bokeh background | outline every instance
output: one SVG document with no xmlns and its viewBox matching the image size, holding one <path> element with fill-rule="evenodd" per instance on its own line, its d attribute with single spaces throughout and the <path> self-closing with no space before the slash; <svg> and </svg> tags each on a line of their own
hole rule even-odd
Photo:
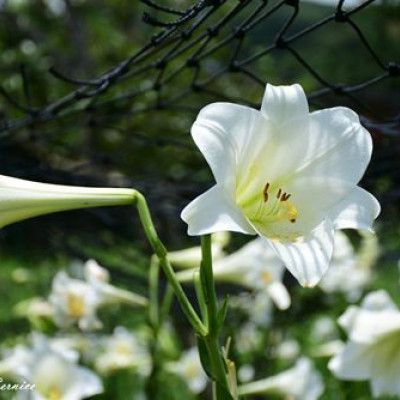
<svg viewBox="0 0 400 400">
<path fill-rule="evenodd" d="M 186 237 L 186 226 L 178 216 L 186 203 L 212 184 L 212 174 L 191 140 L 190 127 L 201 107 L 214 101 L 229 101 L 258 107 L 266 83 L 281 84 L 301 83 L 307 93 L 312 110 L 340 105 L 354 108 L 372 135 L 375 147 L 373 159 L 361 184 L 380 200 L 383 210 L 376 225 L 381 249 L 371 288 L 386 288 L 400 305 L 397 262 L 400 255 L 400 188 L 400 6 L 398 0 L 364 1 L 219 1 L 37 0 L 0 0 L 0 142 L 1 174 L 45 182 L 89 186 L 133 187 L 143 192 L 147 199 L 161 237 L 169 249 L 174 250 L 198 244 L 196 239 Z M 109 270 L 114 283 L 146 296 L 150 250 L 133 207 L 76 211 L 37 218 L 7 227 L 0 232 L 1 263 L 0 268 L 0 343 L 5 347 L 13 345 L 35 328 L 52 335 L 52 327 L 36 326 L 29 319 L 16 315 L 14 306 L 25 298 L 48 295 L 56 271 L 70 268 L 72 261 L 94 258 Z M 262 377 L 280 369 L 283 364 L 272 356 L 278 335 L 295 338 L 307 349 L 311 346 L 308 333 L 317 318 L 327 315 L 335 318 L 345 310 L 346 300 L 341 297 L 325 297 L 320 290 L 303 290 L 288 275 L 285 279 L 291 292 L 294 306 L 286 312 L 275 312 L 276 329 L 266 329 L 258 351 L 235 354 L 238 364 L 251 363 L 256 366 L 256 377 Z M 370 399 L 367 383 L 342 383 L 330 376 L 324 359 L 319 366 L 325 377 L 327 387 L 323 399 Z M 120 325 L 134 327 L 146 321 L 146 314 L 116 306 L 102 315 L 105 333 Z M 127 386 L 136 391 L 128 373 L 109 378 L 106 395 L 97 398 L 126 399 Z M 171 316 L 178 334 L 173 337 L 176 349 L 187 347 L 195 342 L 179 310 Z M 179 380 L 159 378 L 169 387 L 161 399 L 192 398 Z M 244 317 L 233 311 L 226 325 L 226 336 L 233 336 Z M 228 247 L 232 250 L 246 242 L 246 237 L 234 236 Z M 221 293 L 238 293 L 238 287 L 221 286 Z M 358 246 L 359 236 L 353 235 L 350 239 Z"/>
</svg>

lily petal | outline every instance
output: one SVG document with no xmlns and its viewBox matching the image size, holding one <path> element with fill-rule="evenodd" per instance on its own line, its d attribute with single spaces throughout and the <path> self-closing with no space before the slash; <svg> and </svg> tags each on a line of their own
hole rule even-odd
<svg viewBox="0 0 400 400">
<path fill-rule="evenodd" d="M 358 343 L 372 344 L 394 332 L 398 332 L 400 329 L 400 313 L 396 310 L 392 310 L 377 312 L 365 310 L 359 310 L 356 313 L 353 308 L 345 312 L 339 319 L 339 324 L 345 327 L 351 340 Z"/>
<path fill-rule="evenodd" d="M 380 213 L 381 208 L 379 203 L 375 197 L 360 187 L 356 187 L 341 201 L 336 204 L 328 211 L 331 219 L 336 230 L 341 229 L 349 229 L 372 230 L 372 226 L 373 222 Z"/>
<path fill-rule="evenodd" d="M 380 346 L 379 350 L 379 357 L 375 357 L 374 363 L 371 367 L 371 387 L 374 398 L 385 395 L 390 395 L 398 397 L 400 393 L 400 383 L 398 377 L 400 366 L 398 339 L 395 338 L 390 340 L 385 346 Z"/>
<path fill-rule="evenodd" d="M 261 107 L 261 112 L 264 117 L 270 120 L 278 127 L 294 119 L 308 118 L 309 109 L 306 96 L 301 86 L 297 84 L 289 86 L 275 86 L 267 84 Z"/>
<path fill-rule="evenodd" d="M 295 242 L 286 241 L 282 242 L 280 241 L 267 239 L 268 243 L 275 251 L 285 264 L 289 270 L 299 282 L 302 286 L 313 287 L 319 282 L 326 271 L 333 253 L 334 233 L 333 227 L 329 220 L 324 220 L 320 225 L 311 232 L 309 237 L 302 238 Z"/>
<path fill-rule="evenodd" d="M 290 295 L 287 290 L 285 286 L 281 283 L 283 282 L 276 281 L 268 285 L 266 289 L 269 295 L 277 307 L 281 310 L 285 310 L 289 308 L 291 304 L 291 300 Z"/>
<path fill-rule="evenodd" d="M 253 170 L 257 169 L 258 182 L 253 182 L 256 187 L 267 181 L 271 182 L 278 181 L 285 185 L 290 184 L 299 179 L 321 178 L 325 179 L 328 177 L 334 180 L 340 179 L 354 186 L 360 179 L 370 159 L 372 150 L 372 143 L 370 135 L 361 125 L 358 116 L 351 109 L 341 107 L 312 112 L 309 118 L 297 119 L 286 121 L 280 126 L 275 129 L 265 124 L 259 124 L 263 129 L 258 135 L 254 134 L 254 144 L 252 152 L 248 152 L 246 157 L 254 160 Z M 264 138 L 264 144 L 260 138 Z"/>
<path fill-rule="evenodd" d="M 73 381 L 66 393 L 64 399 L 69 400 L 83 399 L 89 397 L 100 394 L 104 391 L 103 385 L 100 377 L 88 369 L 80 366 L 74 368 L 73 374 L 70 378 L 74 380 Z"/>
<path fill-rule="evenodd" d="M 347 108 L 339 107 L 313 112 L 310 116 L 310 128 L 308 136 L 308 146 L 303 157 L 303 164 L 299 165 L 295 172 L 296 178 L 300 176 L 315 177 L 328 176 L 334 179 L 340 179 L 355 184 L 359 182 L 370 160 L 372 151 L 372 140 L 370 134 L 361 125 L 357 114 Z"/>
<path fill-rule="evenodd" d="M 181 218 L 188 224 L 188 235 L 203 235 L 220 231 L 232 231 L 250 234 L 256 233 L 244 216 L 241 210 L 229 199 L 221 188 L 216 185 L 195 199 L 185 207 L 181 214 Z"/>
<path fill-rule="evenodd" d="M 203 108 L 200 112 L 191 130 L 194 141 L 202 153 L 210 167 L 217 183 L 222 183 L 234 179 L 232 172 L 235 168 L 237 149 L 246 147 L 245 141 L 248 141 L 254 126 L 259 119 L 259 112 L 251 108 L 239 105 L 228 103 L 213 103 Z"/>
<path fill-rule="evenodd" d="M 337 377 L 341 379 L 356 380 L 361 380 L 368 379 L 370 375 L 370 370 L 374 361 L 374 356 L 367 346 L 349 341 L 340 353 L 330 360 L 328 367 L 334 374 Z"/>
<path fill-rule="evenodd" d="M 391 298 L 386 290 L 381 289 L 376 291 L 371 292 L 366 295 L 361 304 L 362 309 L 373 311 L 397 311 L 399 310 L 395 302 Z"/>
</svg>

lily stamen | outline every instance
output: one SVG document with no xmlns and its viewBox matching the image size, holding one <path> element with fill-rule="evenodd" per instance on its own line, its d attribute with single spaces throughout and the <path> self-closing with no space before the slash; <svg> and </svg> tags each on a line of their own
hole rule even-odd
<svg viewBox="0 0 400 400">
<path fill-rule="evenodd" d="M 267 183 L 264 188 L 263 194 L 263 198 L 265 203 L 267 202 L 269 198 L 268 191 L 269 187 L 269 183 Z"/>
</svg>

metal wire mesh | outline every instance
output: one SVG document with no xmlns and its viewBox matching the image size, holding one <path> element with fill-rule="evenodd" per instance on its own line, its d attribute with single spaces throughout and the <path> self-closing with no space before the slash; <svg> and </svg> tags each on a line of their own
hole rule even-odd
<svg viewBox="0 0 400 400">
<path fill-rule="evenodd" d="M 66 95 L 40 107 L 36 107 L 13 96 L 1 87 L 1 94 L 8 105 L 17 108 L 26 115 L 13 119 L 4 118 L 1 124 L 0 131 L 4 134 L 41 122 L 64 118 L 72 114 L 89 113 L 99 116 L 102 122 L 109 122 L 122 116 L 133 118 L 138 114 L 159 110 L 196 111 L 204 101 L 188 102 L 188 96 L 195 93 L 198 97 L 229 100 L 256 106 L 252 101 L 254 90 L 236 96 L 228 90 L 223 90 L 217 81 L 229 75 L 235 75 L 235 79 L 244 79 L 250 85 L 264 86 L 271 78 L 262 71 L 261 61 L 274 54 L 285 52 L 304 68 L 315 81 L 311 86 L 317 88 L 309 93 L 309 100 L 317 107 L 329 93 L 339 97 L 341 102 L 349 102 L 362 113 L 364 124 L 385 133 L 394 133 L 400 118 L 398 110 L 390 114 L 380 112 L 361 95 L 365 90 L 386 80 L 398 81 L 400 74 L 399 59 L 382 60 L 354 18 L 375 1 L 368 0 L 349 10 L 345 10 L 345 0 L 338 1 L 335 11 L 316 21 L 301 27 L 295 25 L 304 5 L 297 0 L 276 1 L 199 1 L 186 10 L 178 10 L 147 0 L 142 0 L 150 9 L 142 15 L 145 22 L 155 27 L 163 28 L 133 55 L 98 77 L 82 80 L 67 76 L 53 68 L 49 70 L 56 78 L 72 85 L 73 89 Z M 306 38 L 326 34 L 322 30 L 329 25 L 335 25 L 334 29 L 349 29 L 358 41 L 357 46 L 363 47 L 369 56 L 369 62 L 376 67 L 375 74 L 356 82 L 337 82 L 328 76 L 323 76 L 317 67 L 313 66 L 296 46 Z M 251 45 L 252 35 L 260 25 L 276 21 L 268 36 L 256 40 L 262 44 L 256 50 Z M 219 59 L 217 65 L 210 65 L 210 61 L 217 54 L 228 55 Z M 170 22 L 151 16 L 154 11 L 164 14 Z M 338 63 L 345 64 L 343 57 L 351 57 L 350 53 L 338 54 Z M 323 49 L 314 48 L 324 56 Z M 152 96 L 145 97 L 150 92 Z"/>
<path fill-rule="evenodd" d="M 317 12 L 310 12 L 309 3 L 296 0 L 199 0 L 186 9 L 170 6 L 151 0 L 140 0 L 144 7 L 143 20 L 155 33 L 132 55 L 103 73 L 86 79 L 81 79 L 52 67 L 46 79 L 54 78 L 65 87 L 66 94 L 39 105 L 30 89 L 29 75 L 23 67 L 20 72 L 24 88 L 19 94 L 0 87 L 0 104 L 2 111 L 0 122 L 0 137 L 4 144 L 21 132 L 38 132 L 42 135 L 51 134 L 51 141 L 44 142 L 40 154 L 44 154 L 59 141 L 68 146 L 62 138 L 66 130 L 80 127 L 90 131 L 112 130 L 135 142 L 151 147 L 173 147 L 179 152 L 187 152 L 194 149 L 187 136 L 191 121 L 201 106 L 213 101 L 230 101 L 257 107 L 266 83 L 284 84 L 300 81 L 305 88 L 312 108 L 317 109 L 325 106 L 348 105 L 360 114 L 362 122 L 372 133 L 378 145 L 374 161 L 366 180 L 367 185 L 372 185 L 382 176 L 398 177 L 398 165 L 393 161 L 399 151 L 395 136 L 399 133 L 400 111 L 400 55 L 397 47 L 384 38 L 365 34 L 364 15 L 373 13 L 374 0 L 360 1 L 349 8 L 344 0 L 339 0 L 334 8 L 324 8 Z M 165 192 L 172 193 L 169 179 L 155 181 L 150 172 L 147 176 L 134 177 L 135 187 L 151 188 L 151 197 L 164 199 L 163 207 L 168 211 L 179 209 L 188 197 L 199 191 L 199 185 L 174 185 L 174 194 L 169 203 Z M 169 133 L 148 134 L 146 126 L 156 122 L 158 129 L 163 126 Z M 117 155 L 108 162 L 117 167 L 124 156 Z M 392 187 L 392 191 L 385 190 L 384 195 L 399 196 L 398 189 Z M 187 118 L 180 125 L 170 121 L 177 117 Z M 69 172 L 75 173 L 74 164 L 67 164 Z M 177 174 L 187 183 L 187 174 Z M 337 41 L 339 31 L 344 37 Z"/>
</svg>

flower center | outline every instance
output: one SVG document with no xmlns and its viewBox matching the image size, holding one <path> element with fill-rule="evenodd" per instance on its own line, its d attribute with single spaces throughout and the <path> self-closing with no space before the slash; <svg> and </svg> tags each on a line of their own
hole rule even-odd
<svg viewBox="0 0 400 400">
<path fill-rule="evenodd" d="M 289 200 L 291 198 L 291 194 L 286 193 L 280 188 L 276 191 L 271 190 L 271 186 L 269 182 L 267 182 L 259 198 L 258 207 L 247 217 L 254 222 L 269 223 L 288 220 L 292 223 L 296 223 L 298 215 L 298 212 L 296 208 Z"/>
<path fill-rule="evenodd" d="M 62 394 L 60 390 L 56 386 L 52 386 L 49 388 L 44 390 L 39 388 L 39 392 L 43 397 L 44 398 L 47 400 L 61 400 L 62 396 Z"/>
<path fill-rule="evenodd" d="M 48 399 L 51 400 L 59 400 L 61 399 L 61 395 L 60 391 L 56 388 L 51 388 L 49 391 L 48 395 Z"/>
<path fill-rule="evenodd" d="M 116 346 L 115 348 L 115 352 L 119 355 L 123 355 L 128 356 L 132 355 L 133 351 L 132 352 L 132 347 L 127 343 L 123 342 L 119 342 Z"/>
<path fill-rule="evenodd" d="M 184 369 L 184 374 L 187 379 L 191 380 L 197 378 L 199 375 L 199 369 L 197 365 L 193 362 L 188 365 L 187 364 L 185 371 Z"/>
<path fill-rule="evenodd" d="M 77 295 L 73 293 L 69 292 L 67 295 L 67 305 L 68 313 L 71 317 L 78 318 L 82 317 L 85 313 L 85 305 L 83 299 Z"/>
<path fill-rule="evenodd" d="M 273 279 L 272 278 L 271 274 L 269 272 L 265 271 L 264 271 L 259 275 L 261 275 L 260 277 L 263 282 L 263 283 L 267 284 L 271 283 Z"/>
</svg>

